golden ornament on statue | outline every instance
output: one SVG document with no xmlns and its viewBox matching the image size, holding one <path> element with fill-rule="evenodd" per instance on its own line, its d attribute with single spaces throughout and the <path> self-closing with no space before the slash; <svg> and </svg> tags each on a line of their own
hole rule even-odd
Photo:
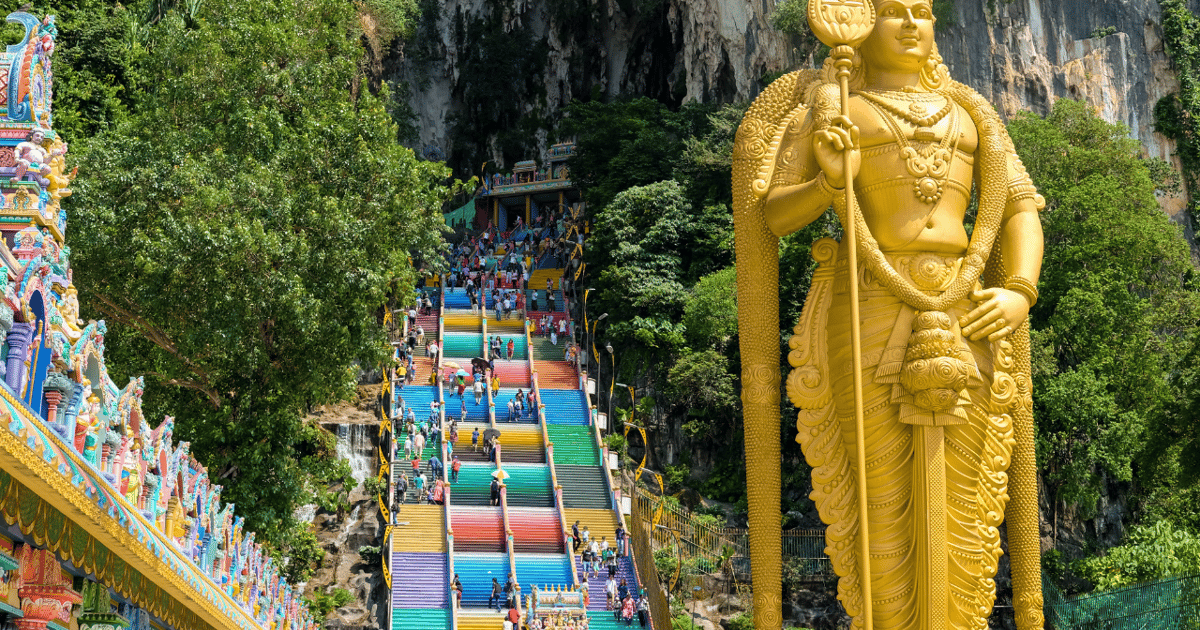
<svg viewBox="0 0 1200 630">
<path fill-rule="evenodd" d="M 874 6 L 867 0 L 810 0 L 807 15 L 811 29 L 820 41 L 831 48 L 842 46 L 857 48 L 870 34 L 874 26 L 875 16 Z"/>
</svg>

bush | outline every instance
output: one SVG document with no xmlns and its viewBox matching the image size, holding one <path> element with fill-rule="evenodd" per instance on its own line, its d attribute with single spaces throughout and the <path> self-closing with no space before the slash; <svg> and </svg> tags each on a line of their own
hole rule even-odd
<svg viewBox="0 0 1200 630">
<path fill-rule="evenodd" d="M 309 609 L 315 619 L 325 619 L 335 610 L 347 604 L 353 599 L 353 595 L 348 590 L 341 588 L 337 588 L 325 593 L 317 594 L 308 602 Z"/>
</svg>

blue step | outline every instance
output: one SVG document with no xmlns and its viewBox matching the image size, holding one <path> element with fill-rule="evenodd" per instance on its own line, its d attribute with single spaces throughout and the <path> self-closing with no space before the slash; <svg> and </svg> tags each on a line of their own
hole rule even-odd
<svg viewBox="0 0 1200 630">
<path fill-rule="evenodd" d="M 584 392 L 579 390 L 568 390 L 540 389 L 541 401 L 545 408 L 546 423 L 553 424 L 588 425 L 590 414 Z"/>
<path fill-rule="evenodd" d="M 508 556 L 503 553 L 455 553 L 454 558 L 455 571 L 463 586 L 462 606 L 466 608 L 475 607 L 487 607 L 492 588 L 492 578 L 496 579 L 503 588 L 510 571 Z"/>
<path fill-rule="evenodd" d="M 530 392 L 529 388 L 508 388 L 502 387 L 493 397 L 496 407 L 496 418 L 497 424 L 505 423 L 509 422 L 508 411 L 507 405 L 509 400 L 514 400 L 518 389 L 520 389 L 527 397 Z M 532 411 L 527 399 L 526 406 L 526 411 L 524 415 L 518 414 L 515 418 L 514 422 L 529 423 L 537 423 L 538 421 L 536 413 Z"/>
<path fill-rule="evenodd" d="M 519 553 L 514 555 L 517 579 L 522 589 L 522 593 L 532 593 L 534 585 L 540 588 L 548 586 L 568 586 L 573 584 L 573 568 L 569 556 L 562 554 L 547 554 Z"/>
<path fill-rule="evenodd" d="M 430 413 L 430 403 L 437 398 L 437 387 L 407 385 L 402 389 L 396 389 L 397 404 L 402 399 L 406 408 L 401 412 L 406 416 L 408 406 L 412 408 L 418 422 L 428 420 Z"/>
<path fill-rule="evenodd" d="M 485 394 L 480 403 L 476 404 L 472 387 L 467 387 L 464 391 L 462 398 L 458 396 L 456 387 L 445 399 L 447 420 L 454 419 L 464 422 L 480 422 L 485 423 L 489 422 L 488 413 L 488 402 Z M 465 401 L 466 417 L 463 419 L 463 405 Z"/>
</svg>

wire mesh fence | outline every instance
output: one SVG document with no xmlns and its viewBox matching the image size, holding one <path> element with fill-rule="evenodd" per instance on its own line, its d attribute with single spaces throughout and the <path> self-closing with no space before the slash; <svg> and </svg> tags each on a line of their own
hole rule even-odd
<svg viewBox="0 0 1200 630">
<path fill-rule="evenodd" d="M 1076 596 L 1066 596 L 1047 578 L 1043 577 L 1043 589 L 1047 626 L 1059 630 L 1200 630 L 1200 574 L 1161 580 L 1113 590 Z"/>
</svg>

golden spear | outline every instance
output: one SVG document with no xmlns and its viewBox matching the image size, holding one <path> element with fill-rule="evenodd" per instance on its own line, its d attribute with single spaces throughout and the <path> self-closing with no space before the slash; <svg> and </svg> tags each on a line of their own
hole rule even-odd
<svg viewBox="0 0 1200 630">
<path fill-rule="evenodd" d="M 858 290 L 857 241 L 855 217 L 858 210 L 854 193 L 851 151 L 852 147 L 846 146 L 843 150 L 845 182 L 846 219 L 844 227 L 847 239 L 851 317 L 851 335 L 855 413 L 859 525 L 861 590 L 863 602 L 864 630 L 873 630 L 870 554 L 868 527 L 867 485 L 864 427 L 861 333 Z M 810 0 L 807 15 L 810 27 L 819 40 L 831 48 L 830 56 L 834 61 L 840 88 L 841 115 L 848 118 L 850 113 L 849 82 L 855 50 L 871 33 L 875 20 L 874 7 L 870 0 Z"/>
</svg>

